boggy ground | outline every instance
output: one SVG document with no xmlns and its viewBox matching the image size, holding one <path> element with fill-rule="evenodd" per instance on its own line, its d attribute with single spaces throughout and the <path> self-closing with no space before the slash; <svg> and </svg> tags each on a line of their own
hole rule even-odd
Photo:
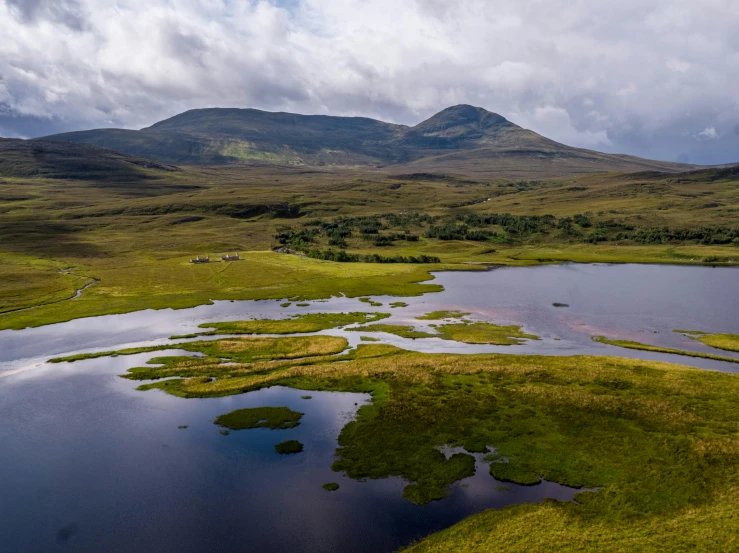
<svg viewBox="0 0 739 553">
<path fill-rule="evenodd" d="M 414 353 L 386 345 L 363 345 L 345 354 L 259 361 L 224 365 L 219 359 L 229 357 L 239 339 L 189 344 L 193 351 L 201 347 L 207 358 L 163 358 L 151 360 L 164 365 L 130 370 L 127 379 L 157 379 L 140 387 L 143 391 L 155 388 L 184 397 L 207 397 L 240 393 L 272 385 L 285 385 L 303 389 L 371 392 L 373 400 L 341 432 L 334 469 L 354 478 L 404 477 L 409 483 L 404 494 L 409 501 L 423 503 L 446 496 L 450 485 L 474 471 L 474 457 L 464 452 L 447 458 L 437 449 L 442 446 L 460 446 L 471 452 L 489 451 L 490 471 L 497 479 L 530 485 L 542 478 L 575 487 L 599 488 L 577 495 L 577 503 L 548 502 L 537 505 L 521 505 L 476 515 L 415 545 L 412 551 L 562 551 L 583 550 L 728 551 L 737 547 L 739 484 L 739 384 L 737 376 L 658 362 L 595 356 L 551 357 L 520 355 L 462 355 Z M 327 337 L 304 337 L 310 341 Z"/>
</svg>

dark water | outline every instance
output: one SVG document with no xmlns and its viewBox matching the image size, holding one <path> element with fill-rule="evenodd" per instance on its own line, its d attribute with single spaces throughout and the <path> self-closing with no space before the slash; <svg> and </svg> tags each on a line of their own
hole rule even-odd
<svg viewBox="0 0 739 553">
<path fill-rule="evenodd" d="M 405 300 L 410 306 L 401 309 L 373 308 L 354 299 L 338 298 L 301 308 L 281 309 L 278 302 L 222 302 L 181 311 L 151 311 L 86 319 L 34 329 L 0 333 L 0 552 L 230 551 L 390 551 L 481 510 L 550 497 L 568 501 L 576 491 L 552 483 L 501 490 L 481 462 L 475 476 L 457 484 L 451 497 L 420 508 L 402 499 L 403 481 L 396 478 L 358 483 L 330 470 L 339 430 L 368 396 L 312 392 L 313 400 L 301 400 L 303 392 L 278 387 L 228 398 L 182 399 L 156 392 L 136 392 L 135 384 L 116 376 L 160 353 L 51 365 L 42 362 L 55 355 L 167 342 L 168 335 L 193 332 L 200 322 L 323 311 L 390 311 L 394 316 L 388 322 L 411 323 L 415 316 L 436 309 L 463 309 L 477 319 L 520 324 L 544 339 L 519 346 L 475 346 L 434 339 L 412 341 L 382 334 L 383 341 L 422 351 L 616 355 L 669 361 L 709 369 L 739 372 L 739 364 L 629 350 L 593 343 L 590 336 L 599 334 L 677 348 L 739 357 L 731 353 L 712 349 L 671 331 L 677 328 L 739 333 L 739 270 L 724 268 L 627 265 L 567 265 L 546 267 L 499 269 L 489 272 L 438 273 L 436 279 L 446 291 Z M 239 407 L 282 404 L 305 413 L 300 426 L 289 430 L 254 429 L 223 436 L 211 421 L 218 415 Z M 273 445 L 291 438 L 305 443 L 304 453 L 279 457 Z M 338 492 L 325 492 L 320 485 L 333 480 L 341 484 Z M 357 343 L 361 333 L 329 331 Z M 567 308 L 552 307 L 553 302 L 569 303 Z M 386 304 L 398 298 L 378 298 Z"/>
</svg>

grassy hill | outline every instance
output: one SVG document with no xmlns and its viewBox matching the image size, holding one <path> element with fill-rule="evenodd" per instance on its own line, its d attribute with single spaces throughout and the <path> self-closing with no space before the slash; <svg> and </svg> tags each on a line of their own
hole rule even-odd
<svg viewBox="0 0 739 553">
<path fill-rule="evenodd" d="M 104 181 L 131 181 L 145 179 L 154 179 L 179 170 L 176 167 L 86 144 L 69 143 L 65 144 L 51 141 L 8 139 L 0 139 L 0 177 L 43 177 L 47 178 Z"/>
<path fill-rule="evenodd" d="M 259 110 L 214 108 L 191 110 L 141 130 L 103 129 L 66 133 L 50 136 L 44 140 L 92 144 L 133 155 L 148 157 L 170 163 L 198 165 L 244 162 L 286 165 L 394 167 L 398 171 L 444 172 L 514 178 L 572 175 L 606 171 L 677 171 L 689 169 L 689 165 L 647 160 L 628 156 L 606 154 L 566 146 L 518 126 L 497 114 L 470 105 L 458 105 L 446 109 L 413 127 L 392 124 L 366 118 L 264 112 Z"/>
</svg>

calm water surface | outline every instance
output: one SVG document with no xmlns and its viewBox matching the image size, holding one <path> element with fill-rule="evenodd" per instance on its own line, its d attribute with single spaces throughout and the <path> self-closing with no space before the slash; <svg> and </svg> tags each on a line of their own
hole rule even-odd
<svg viewBox="0 0 739 553">
<path fill-rule="evenodd" d="M 51 356 L 165 342 L 170 335 L 192 332 L 202 322 L 309 312 L 359 310 L 393 312 L 391 322 L 412 323 L 415 316 L 435 309 L 459 309 L 472 312 L 475 319 L 521 324 L 544 339 L 524 345 L 505 347 L 465 345 L 436 339 L 408 340 L 382 334 L 383 341 L 422 351 L 616 355 L 665 360 L 705 368 L 737 372 L 737 364 L 622 349 L 595 343 L 589 337 L 600 334 L 684 349 L 738 356 L 708 348 L 671 331 L 680 328 L 739 333 L 739 269 L 626 265 L 563 265 L 546 267 L 499 269 L 489 272 L 438 273 L 436 279 L 446 291 L 405 300 L 410 306 L 401 309 L 373 308 L 354 299 L 338 298 L 301 308 L 280 309 L 279 302 L 222 302 L 181 311 L 151 311 L 86 319 L 34 329 L 0 332 L 0 469 L 0 548 L 3 552 L 232 551 L 390 551 L 483 509 L 551 498 L 568 500 L 577 492 L 550 482 L 532 487 L 509 486 L 503 491 L 480 461 L 476 475 L 455 485 L 451 497 L 420 508 L 401 499 L 405 482 L 397 478 L 358 483 L 330 470 L 339 431 L 369 397 L 362 394 L 312 392 L 313 400 L 302 400 L 304 392 L 278 387 L 226 398 L 182 399 L 154 391 L 143 393 L 118 375 L 160 353 L 50 365 L 42 363 Z M 300 426 L 289 430 L 254 429 L 222 436 L 212 419 L 235 408 L 282 404 L 305 413 Z M 306 444 L 304 453 L 285 457 L 274 453 L 275 443 L 294 438 Z M 333 480 L 341 484 L 338 492 L 325 492 L 320 485 Z M 360 333 L 329 331 L 357 343 Z M 569 303 L 568 308 L 554 308 L 553 302 Z M 386 303 L 398 298 L 376 298 Z"/>
</svg>

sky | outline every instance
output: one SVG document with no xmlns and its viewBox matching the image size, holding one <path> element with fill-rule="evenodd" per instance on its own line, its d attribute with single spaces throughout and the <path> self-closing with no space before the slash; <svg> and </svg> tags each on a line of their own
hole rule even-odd
<svg viewBox="0 0 739 553">
<path fill-rule="evenodd" d="M 142 128 L 188 109 L 208 107 L 244 107 L 309 114 L 365 116 L 412 126 L 448 106 L 463 103 L 483 107 L 555 140 L 575 146 L 665 160 L 707 164 L 739 162 L 739 2 L 733 0 L 231 0 L 0 0 L 0 136 L 28 138 L 66 131 L 105 127 Z"/>
</svg>

